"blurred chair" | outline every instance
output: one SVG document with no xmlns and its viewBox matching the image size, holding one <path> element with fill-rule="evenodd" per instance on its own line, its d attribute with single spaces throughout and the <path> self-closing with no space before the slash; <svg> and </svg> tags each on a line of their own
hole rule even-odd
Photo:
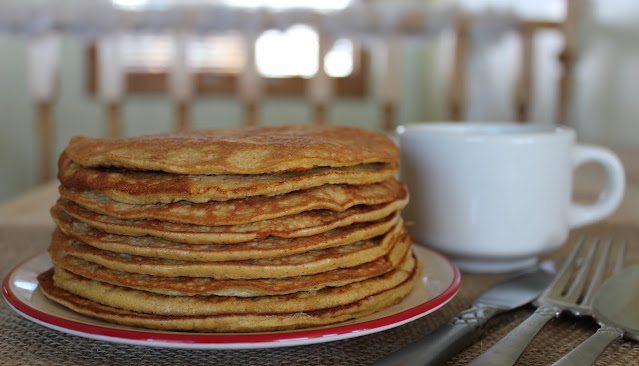
<svg viewBox="0 0 639 366">
<path fill-rule="evenodd" d="M 398 100 L 400 100 L 402 54 L 400 46 L 406 36 L 423 33 L 438 19 L 430 19 L 427 13 L 407 12 L 396 16 L 393 26 L 397 28 L 379 38 L 379 29 L 388 26 L 379 15 L 363 14 L 371 31 L 378 34 L 378 40 L 364 53 L 374 59 L 367 63 L 378 66 L 364 69 L 365 73 L 375 73 L 378 79 L 378 90 L 367 90 L 374 98 L 377 104 L 379 120 L 372 128 L 392 132 L 397 122 Z M 517 120 L 523 122 L 528 121 L 532 94 L 534 49 L 533 38 L 536 32 L 546 29 L 554 29 L 564 40 L 563 50 L 557 58 L 561 65 L 561 75 L 558 85 L 558 95 L 556 124 L 567 124 L 567 113 L 572 83 L 573 65 L 575 61 L 575 34 L 578 0 L 567 0 L 567 16 L 563 21 L 525 20 L 514 18 L 514 23 L 510 30 L 516 31 L 521 41 L 519 73 L 514 91 L 513 106 Z M 126 100 L 128 82 L 118 54 L 122 51 L 113 37 L 105 36 L 100 39 L 89 55 L 89 62 L 98 67 L 89 77 L 89 83 L 95 94 L 104 104 L 107 136 L 118 136 L 122 134 L 121 104 Z M 450 23 L 433 30 L 433 34 L 440 32 L 445 26 L 453 25 L 455 37 L 454 54 L 446 89 L 445 102 L 445 118 L 454 121 L 463 121 L 467 107 L 468 65 L 471 61 L 473 41 L 472 33 L 477 19 L 473 14 L 459 13 Z M 177 48 L 170 69 L 162 73 L 157 73 L 136 88 L 164 88 L 167 97 L 173 101 L 175 112 L 174 129 L 190 128 L 190 108 L 192 99 L 198 96 L 198 87 L 193 83 L 198 77 L 187 67 L 185 39 L 180 33 L 173 38 Z M 250 126 L 260 124 L 259 109 L 265 98 L 269 97 L 269 80 L 259 73 L 256 66 L 255 35 L 247 35 L 244 45 L 245 61 L 233 85 L 227 86 L 228 91 L 234 92 L 243 107 L 244 114 L 242 124 Z M 311 122 L 319 124 L 330 123 L 329 116 L 332 103 L 338 98 L 338 83 L 349 83 L 329 76 L 323 66 L 323 61 L 335 39 L 334 35 L 317 25 L 319 36 L 319 68 L 315 76 L 305 81 L 302 94 L 311 108 Z M 50 157 L 54 151 L 52 141 L 54 100 L 38 103 L 39 132 L 42 150 L 41 181 L 49 181 L 52 177 Z M 264 30 L 270 22 L 264 20 Z M 138 74 L 133 80 L 142 80 Z M 358 75 L 367 79 L 369 75 Z"/>
<path fill-rule="evenodd" d="M 570 95 L 573 82 L 573 67 L 575 63 L 576 47 L 576 41 L 575 30 L 577 26 L 578 7 L 579 3 L 575 0 L 567 0 L 566 18 L 562 21 L 532 20 L 518 20 L 514 28 L 521 43 L 518 74 L 514 90 L 513 107 L 517 122 L 529 122 L 529 113 L 531 104 L 533 81 L 535 77 L 533 73 L 533 63 L 535 52 L 533 45 L 533 40 L 536 33 L 542 30 L 555 29 L 561 37 L 564 44 L 562 52 L 557 56 L 561 69 L 559 81 L 557 86 L 558 90 L 557 111 L 555 123 L 560 124 L 567 124 Z M 449 82 L 447 97 L 447 116 L 449 120 L 459 121 L 464 119 L 464 112 L 468 106 L 467 95 L 467 74 L 471 43 L 471 31 L 474 18 L 465 16 L 460 17 L 457 21 L 453 68 Z"/>
</svg>

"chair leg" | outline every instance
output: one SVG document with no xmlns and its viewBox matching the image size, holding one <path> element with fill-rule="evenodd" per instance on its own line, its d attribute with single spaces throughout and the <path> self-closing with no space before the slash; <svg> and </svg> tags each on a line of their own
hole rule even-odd
<svg viewBox="0 0 639 366">
<path fill-rule="evenodd" d="M 107 133 L 109 137 L 117 137 L 121 136 L 122 131 L 121 122 L 121 106 L 119 102 L 110 102 L 107 106 Z"/>
<path fill-rule="evenodd" d="M 522 54 L 521 70 L 519 72 L 519 77 L 517 81 L 515 95 L 515 111 L 517 121 L 521 123 L 528 121 L 529 108 L 532 91 L 533 53 L 533 35 L 534 29 L 524 23 L 521 26 L 521 34 L 522 46 L 521 50 Z"/>
<path fill-rule="evenodd" d="M 452 73 L 447 97 L 448 107 L 448 119 L 452 121 L 459 121 L 463 119 L 466 107 L 466 68 L 470 50 L 469 28 L 468 19 L 462 18 L 458 20 L 454 60 L 454 64 Z"/>
<path fill-rule="evenodd" d="M 38 124 L 40 148 L 40 165 L 41 163 L 40 180 L 42 184 L 52 179 L 51 157 L 53 154 L 53 124 L 52 107 L 50 102 L 39 102 L 37 107 L 38 111 Z"/>
<path fill-rule="evenodd" d="M 322 103 L 319 103 L 314 105 L 314 123 L 317 124 L 326 124 L 328 121 L 328 113 L 326 104 Z"/>
<path fill-rule="evenodd" d="M 387 132 L 392 132 L 395 127 L 396 107 L 395 103 L 391 102 L 386 102 L 383 106 L 383 130 Z"/>
<path fill-rule="evenodd" d="M 190 107 L 187 101 L 179 101 L 176 106 L 176 130 L 183 130 L 189 128 L 190 124 Z"/>
<path fill-rule="evenodd" d="M 255 126 L 259 123 L 258 118 L 258 106 L 257 102 L 253 101 L 247 101 L 249 102 L 245 102 L 244 111 L 245 113 L 244 118 L 244 122 L 246 126 Z"/>
</svg>

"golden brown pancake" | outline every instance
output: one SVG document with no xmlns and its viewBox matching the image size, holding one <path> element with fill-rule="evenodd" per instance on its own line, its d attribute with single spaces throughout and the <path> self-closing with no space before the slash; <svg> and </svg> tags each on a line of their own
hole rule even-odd
<svg viewBox="0 0 639 366">
<path fill-rule="evenodd" d="M 274 295 L 243 298 L 232 296 L 171 296 L 114 285 L 78 276 L 58 266 L 54 267 L 54 285 L 78 296 L 109 306 L 121 309 L 150 314 L 172 316 L 198 316 L 242 313 L 251 314 L 271 314 L 305 312 L 347 305 L 372 295 L 392 289 L 408 279 L 414 268 L 415 262 L 412 255 L 408 255 L 405 260 L 395 269 L 382 275 L 342 286 L 326 288 L 316 291 L 304 291 L 281 295 Z"/>
<path fill-rule="evenodd" d="M 417 277 L 419 266 L 415 265 L 408 278 L 396 287 L 367 297 L 351 304 L 302 313 L 264 314 L 243 313 L 220 315 L 186 316 L 162 316 L 146 314 L 109 307 L 72 294 L 53 285 L 53 270 L 46 271 L 38 276 L 39 286 L 44 295 L 56 302 L 81 314 L 119 324 L 130 326 L 166 330 L 221 332 L 253 332 L 283 330 L 326 325 L 366 316 L 400 302 L 411 290 Z"/>
<path fill-rule="evenodd" d="M 163 171 L 178 174 L 256 174 L 305 170 L 317 167 L 342 167 L 370 163 L 394 163 L 399 159 L 398 147 L 385 135 L 354 127 L 322 125 L 292 125 L 271 127 L 263 126 L 236 129 L 190 130 L 157 135 L 120 138 L 105 138 L 73 137 L 65 151 L 73 161 L 83 166 L 100 167 L 122 167 L 134 170 Z"/>
<path fill-rule="evenodd" d="M 266 237 L 246 242 L 231 244 L 206 244 L 200 245 L 176 242 L 151 236 L 131 236 L 112 234 L 105 232 L 73 218 L 54 206 L 51 211 L 52 216 L 58 227 L 65 234 L 93 247 L 118 253 L 160 258 L 193 261 L 223 261 L 253 259 L 285 256 L 308 251 L 332 247 L 372 238 L 387 232 L 401 220 L 398 211 L 387 217 L 377 221 L 355 224 L 335 229 L 309 237 L 287 238 Z"/>
<path fill-rule="evenodd" d="M 400 238 L 389 254 L 376 260 L 353 267 L 338 269 L 311 275 L 285 278 L 263 279 L 219 279 L 203 277 L 198 278 L 186 277 L 168 277 L 144 275 L 117 271 L 108 268 L 70 255 L 62 250 L 50 250 L 51 257 L 54 264 L 79 276 L 119 286 L 132 288 L 166 295 L 189 296 L 206 296 L 210 295 L 247 297 L 285 294 L 302 291 L 316 291 L 326 287 L 333 287 L 342 286 L 384 274 L 394 269 L 407 254 L 411 244 L 411 238 L 407 235 Z"/>
<path fill-rule="evenodd" d="M 350 184 L 354 185 L 378 183 L 394 177 L 398 169 L 397 163 L 382 163 L 362 164 L 350 167 L 336 168 L 318 168 L 306 171 L 298 171 L 276 174 L 236 175 L 229 174 L 215 175 L 179 175 L 153 171 L 136 171 L 112 168 L 87 168 L 75 163 L 63 152 L 58 163 L 58 178 L 63 186 L 98 192 L 120 202 L 135 204 L 169 203 L 181 200 L 200 203 L 215 200 L 219 201 L 265 195 L 271 196 L 328 184 Z"/>
<path fill-rule="evenodd" d="M 118 202 L 100 193 L 60 186 L 59 190 L 62 197 L 69 199 L 77 204 L 95 212 L 123 219 L 154 219 L 177 223 L 183 223 L 199 225 L 234 225 L 271 219 L 317 209 L 325 209 L 335 211 L 343 211 L 359 204 L 372 205 L 386 203 L 396 198 L 402 189 L 402 183 L 393 178 L 383 182 L 366 185 L 326 185 L 275 196 L 260 196 L 223 201 L 210 201 L 206 203 L 195 203 L 184 201 L 164 204 L 137 205 Z"/>
<path fill-rule="evenodd" d="M 172 223 L 158 220 L 127 220 L 99 214 L 84 208 L 62 197 L 57 201 L 56 206 L 74 218 L 109 233 L 136 236 L 149 235 L 179 242 L 198 244 L 227 243 L 239 243 L 270 236 L 285 238 L 291 238 L 316 235 L 337 228 L 357 223 L 364 222 L 376 221 L 404 208 L 408 201 L 407 191 L 403 189 L 393 202 L 376 205 L 358 205 L 341 212 L 326 210 L 314 210 L 263 221 L 236 225 L 208 226 Z"/>
<path fill-rule="evenodd" d="M 309 275 L 341 268 L 351 267 L 373 261 L 388 254 L 405 232 L 404 226 L 398 224 L 387 234 L 345 245 L 306 252 L 283 257 L 266 258 L 250 260 L 213 262 L 182 261 L 122 254 L 97 249 L 65 235 L 58 228 L 53 233 L 49 251 L 61 250 L 69 254 L 112 269 L 125 272 L 174 277 L 178 276 L 201 277 L 230 278 L 273 278 Z"/>
<path fill-rule="evenodd" d="M 410 292 L 420 267 L 410 248 L 411 242 L 399 213 L 408 203 L 408 191 L 397 178 L 399 150 L 387 136 L 355 127 L 296 125 L 288 126 L 185 131 L 149 136 L 118 138 L 74 137 L 57 162 L 61 196 L 50 212 L 57 225 L 48 248 L 55 267 L 38 277 L 41 291 L 52 300 L 79 313 L 119 324 L 169 330 L 233 332 L 282 330 L 325 325 L 368 315 L 398 302 Z"/>
</svg>

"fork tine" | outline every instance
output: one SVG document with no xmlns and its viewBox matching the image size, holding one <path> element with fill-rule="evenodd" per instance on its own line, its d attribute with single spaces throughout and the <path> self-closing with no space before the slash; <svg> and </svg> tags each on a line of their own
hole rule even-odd
<svg viewBox="0 0 639 366">
<path fill-rule="evenodd" d="M 581 236 L 578 240 L 571 252 L 564 262 L 561 268 L 557 273 L 554 280 L 548 288 L 549 294 L 556 294 L 561 295 L 571 278 L 575 267 L 577 266 L 576 262 L 579 255 L 583 247 L 586 240 L 584 236 Z"/>
<path fill-rule="evenodd" d="M 590 246 L 590 247 L 578 271 L 576 276 L 565 295 L 564 294 L 565 299 L 576 303 L 583 293 L 584 288 L 588 280 L 589 275 L 591 272 L 591 268 L 593 264 L 593 260 L 596 252 L 599 245 L 599 240 L 594 238 L 594 244 Z"/>
<path fill-rule="evenodd" d="M 581 302 L 583 304 L 589 306 L 596 291 L 599 286 L 603 281 L 605 277 L 607 265 L 609 258 L 612 246 L 612 238 L 605 241 L 600 258 L 589 286 L 585 295 Z"/>
</svg>

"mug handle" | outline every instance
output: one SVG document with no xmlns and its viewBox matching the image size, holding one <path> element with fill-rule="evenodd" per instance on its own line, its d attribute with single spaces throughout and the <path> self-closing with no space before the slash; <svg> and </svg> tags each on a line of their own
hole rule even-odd
<svg viewBox="0 0 639 366">
<path fill-rule="evenodd" d="M 601 220 L 612 214 L 621 202 L 625 191 L 625 174 L 623 166 L 617 155 L 608 149 L 596 146 L 579 144 L 574 147 L 573 154 L 573 171 L 580 165 L 591 162 L 601 165 L 604 169 L 606 177 L 606 181 L 605 186 L 595 203 L 588 205 L 582 205 L 571 202 L 568 213 L 568 221 L 571 228 L 582 226 Z"/>
</svg>

